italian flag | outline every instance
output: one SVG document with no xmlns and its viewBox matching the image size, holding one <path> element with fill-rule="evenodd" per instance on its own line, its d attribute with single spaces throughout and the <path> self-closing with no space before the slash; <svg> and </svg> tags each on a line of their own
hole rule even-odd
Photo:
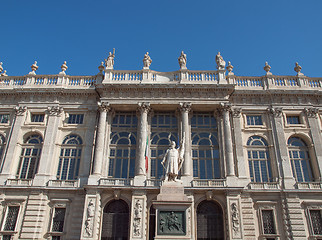
<svg viewBox="0 0 322 240">
<path fill-rule="evenodd" d="M 149 140 L 148 135 L 146 140 L 145 155 L 145 167 L 147 173 L 148 171 L 148 150 Z"/>
</svg>

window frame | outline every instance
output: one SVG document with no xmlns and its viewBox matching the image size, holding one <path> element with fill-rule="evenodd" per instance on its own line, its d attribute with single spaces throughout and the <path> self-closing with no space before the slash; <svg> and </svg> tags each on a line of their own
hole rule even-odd
<svg viewBox="0 0 322 240">
<path fill-rule="evenodd" d="M 283 111 L 283 115 L 284 127 L 287 128 L 304 128 L 308 127 L 305 125 L 307 125 L 303 111 Z M 298 118 L 299 116 L 299 124 L 294 124 L 288 123 L 287 117 L 297 116 Z"/>
<path fill-rule="evenodd" d="M 259 129 L 263 129 L 267 128 L 266 117 L 266 115 L 264 113 L 260 112 L 249 112 L 245 111 L 247 112 L 243 112 L 242 116 L 243 118 L 243 123 L 244 129 L 255 129 L 253 128 Z M 261 117 L 262 125 L 248 125 L 247 117 L 251 117 L 252 116 L 259 116 Z"/>
<path fill-rule="evenodd" d="M 11 238 L 14 239 L 14 237 L 18 234 L 21 229 L 22 220 L 23 216 L 23 213 L 25 205 L 26 199 L 22 198 L 21 199 L 13 198 L 10 197 L 5 199 L 2 204 L 3 206 L 1 210 L 2 212 L 2 219 L 0 233 L 1 238 L 2 236 L 11 235 Z M 4 227 L 6 223 L 8 212 L 9 207 L 19 207 L 19 211 L 18 212 L 14 230 L 4 230 Z"/>
<path fill-rule="evenodd" d="M 77 126 L 81 125 L 85 126 L 86 124 L 85 125 L 86 114 L 83 112 L 68 112 L 70 113 L 66 113 L 65 116 L 65 125 L 70 126 Z M 78 122 L 72 123 L 70 123 L 69 120 L 71 116 L 77 116 L 80 115 L 78 116 L 82 115 L 82 123 L 76 123 Z"/>
<path fill-rule="evenodd" d="M 67 230 L 70 224 L 68 223 L 68 219 L 70 208 L 71 199 L 51 199 L 49 203 L 50 211 L 50 219 L 48 223 L 48 227 L 46 236 L 51 239 L 51 237 L 56 236 L 63 237 L 67 235 Z M 64 222 L 63 226 L 63 230 L 62 232 L 52 231 L 52 230 L 54 219 L 55 209 L 58 208 L 63 208 L 65 209 Z"/>
<path fill-rule="evenodd" d="M 277 219 L 277 209 L 276 211 L 277 205 L 278 203 L 274 201 L 258 201 L 256 202 L 255 203 L 255 208 L 257 211 L 257 216 L 259 228 L 259 239 L 261 240 L 272 239 L 279 240 L 281 236 L 280 235 L 279 225 Z M 273 213 L 273 218 L 275 230 L 276 233 L 274 234 L 265 234 L 264 231 L 263 218 L 262 211 L 272 211 Z"/>
<path fill-rule="evenodd" d="M 8 122 L 6 123 L 2 123 L 0 120 L 0 126 L 9 126 L 11 122 L 11 114 L 8 112 L 1 112 L 0 114 L 0 118 L 1 120 L 1 116 L 6 115 L 8 116 Z"/>
<path fill-rule="evenodd" d="M 322 202 L 318 201 L 312 201 L 310 202 L 303 202 L 303 206 L 304 206 L 307 223 L 307 225 L 309 232 L 309 239 L 311 240 L 322 239 L 322 234 L 318 235 L 317 236 L 314 232 L 311 216 L 310 210 L 319 210 L 321 214 L 321 218 L 322 216 Z"/>
</svg>

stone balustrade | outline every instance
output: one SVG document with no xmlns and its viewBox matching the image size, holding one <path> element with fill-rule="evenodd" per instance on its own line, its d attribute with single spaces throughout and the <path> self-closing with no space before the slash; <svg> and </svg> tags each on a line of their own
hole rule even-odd
<svg viewBox="0 0 322 240">
<path fill-rule="evenodd" d="M 322 189 L 322 182 L 297 182 L 296 184 L 296 188 L 299 189 Z"/>
<path fill-rule="evenodd" d="M 206 187 L 219 188 L 226 187 L 226 180 L 222 179 L 217 179 L 211 180 L 205 179 L 207 180 L 193 180 L 192 183 L 192 187 Z"/>
<path fill-rule="evenodd" d="M 277 182 L 251 182 L 250 184 L 249 182 L 248 188 L 251 189 L 257 189 L 262 190 L 266 189 L 270 190 L 277 189 L 275 190 L 281 189 L 280 184 Z"/>
<path fill-rule="evenodd" d="M 49 180 L 47 184 L 48 187 L 52 187 L 67 188 L 75 188 L 79 187 L 79 180 Z"/>
<path fill-rule="evenodd" d="M 33 181 L 32 179 L 8 179 L 5 184 L 5 185 L 10 186 L 17 186 L 21 187 L 22 186 L 31 186 Z"/>
<path fill-rule="evenodd" d="M 225 76 L 224 74 L 220 77 L 219 71 L 194 71 L 190 70 L 170 72 L 158 72 L 150 70 L 146 72 L 143 70 L 134 71 L 112 70 L 110 72 L 106 72 L 105 77 L 99 74 L 91 76 L 79 76 L 57 75 L 36 75 L 14 76 L 0 76 L 0 89 L 23 88 L 46 88 L 50 87 L 71 88 L 90 88 L 97 84 L 111 84 L 115 83 L 119 84 L 158 83 L 165 83 L 169 84 L 173 83 L 196 84 L 217 84 L 215 85 L 228 84 L 235 85 L 235 88 L 244 90 L 249 89 L 255 90 L 270 89 L 288 89 L 292 88 L 297 89 L 320 89 L 322 86 L 322 78 L 312 78 L 304 76 L 283 76 L 269 75 L 258 77 L 247 77 L 231 75 Z M 225 79 L 219 79 L 223 77 Z"/>
<path fill-rule="evenodd" d="M 101 178 L 99 181 L 99 186 L 132 186 L 133 184 L 133 179 L 117 178 Z"/>
</svg>

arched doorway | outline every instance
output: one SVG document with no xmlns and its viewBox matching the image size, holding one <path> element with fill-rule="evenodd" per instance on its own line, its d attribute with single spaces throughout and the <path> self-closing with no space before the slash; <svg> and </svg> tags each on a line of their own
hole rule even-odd
<svg viewBox="0 0 322 240">
<path fill-rule="evenodd" d="M 129 208 L 127 204 L 127 203 L 122 200 L 114 200 L 110 202 L 104 207 L 103 214 L 103 218 L 102 229 L 101 240 L 127 240 L 129 235 L 128 231 L 129 227 Z"/>
<path fill-rule="evenodd" d="M 223 212 L 221 206 L 215 202 L 211 201 L 203 201 L 198 205 L 197 210 L 197 239 L 200 240 L 224 240 L 224 233 Z"/>
</svg>

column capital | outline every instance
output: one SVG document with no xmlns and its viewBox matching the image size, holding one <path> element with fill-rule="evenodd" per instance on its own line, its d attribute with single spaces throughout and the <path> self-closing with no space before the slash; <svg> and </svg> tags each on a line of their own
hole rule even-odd
<svg viewBox="0 0 322 240">
<path fill-rule="evenodd" d="M 312 107 L 310 108 L 305 108 L 304 111 L 308 118 L 317 118 L 317 113 L 318 115 L 319 109 L 317 108 Z"/>
<path fill-rule="evenodd" d="M 220 108 L 219 109 L 223 112 L 230 112 L 232 108 L 231 107 L 231 103 L 220 103 Z"/>
<path fill-rule="evenodd" d="M 148 102 L 142 102 L 138 103 L 138 109 L 137 107 L 138 113 L 142 114 L 143 113 L 147 113 L 151 110 L 150 105 L 150 103 Z"/>
<path fill-rule="evenodd" d="M 104 112 L 109 112 L 111 109 L 111 107 L 110 107 L 108 102 L 99 102 L 97 103 L 98 105 L 98 110 L 101 112 L 106 111 Z"/>
<path fill-rule="evenodd" d="M 189 113 L 191 110 L 191 105 L 193 105 L 189 102 L 181 102 L 180 105 L 179 109 L 181 112 L 185 112 Z"/>
<path fill-rule="evenodd" d="M 241 116 L 242 108 L 233 108 L 232 111 L 232 116 L 235 118 L 240 118 Z"/>
<path fill-rule="evenodd" d="M 50 106 L 52 107 L 48 107 L 47 110 L 48 114 L 51 116 L 60 116 L 60 115 L 62 112 L 63 111 L 63 107 L 57 106 Z"/>
<path fill-rule="evenodd" d="M 271 107 L 267 108 L 267 112 L 276 118 L 279 117 L 283 116 L 282 115 L 283 110 L 282 107 L 277 107 L 269 106 Z"/>
<path fill-rule="evenodd" d="M 26 112 L 27 108 L 26 106 L 17 106 L 13 109 L 15 109 L 15 113 L 17 116 L 21 116 Z"/>
</svg>

